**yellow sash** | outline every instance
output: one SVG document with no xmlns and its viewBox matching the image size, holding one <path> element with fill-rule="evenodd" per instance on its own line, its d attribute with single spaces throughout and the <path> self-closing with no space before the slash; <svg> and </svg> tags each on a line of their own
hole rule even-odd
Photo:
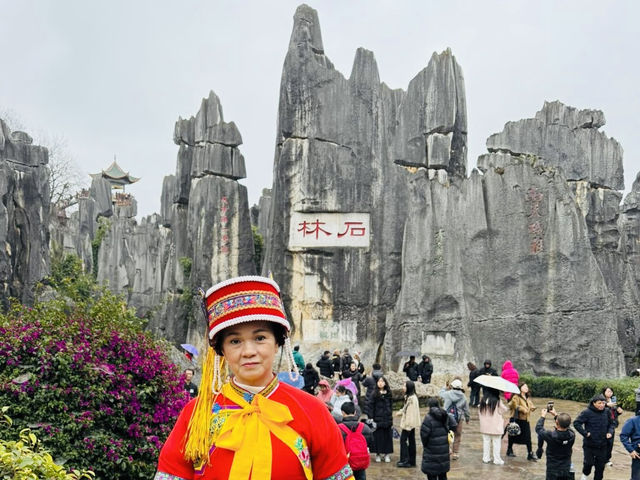
<svg viewBox="0 0 640 480">
<path fill-rule="evenodd" d="M 312 480 L 313 477 L 308 447 L 305 440 L 293 429 L 287 425 L 293 418 L 287 406 L 258 394 L 254 395 L 250 404 L 227 382 L 222 388 L 222 395 L 243 408 L 230 414 L 226 420 L 215 443 L 216 447 L 235 451 L 229 477 L 235 480 L 271 480 L 272 450 L 270 432 L 279 439 L 293 451 L 303 468 L 307 480 Z"/>
</svg>

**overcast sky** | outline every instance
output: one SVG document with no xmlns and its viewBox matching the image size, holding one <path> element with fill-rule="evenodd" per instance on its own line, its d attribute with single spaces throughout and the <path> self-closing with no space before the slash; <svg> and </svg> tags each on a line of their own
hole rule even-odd
<svg viewBox="0 0 640 480">
<path fill-rule="evenodd" d="M 250 204 L 257 203 L 262 188 L 271 186 L 279 85 L 297 1 L 119 1 L 0 1 L 0 112 L 10 112 L 31 132 L 65 136 L 69 150 L 85 174 L 107 168 L 116 154 L 119 165 L 142 179 L 129 190 L 137 196 L 140 216 L 159 211 L 163 176 L 174 173 L 177 149 L 172 140 L 174 122 L 178 118 L 196 114 L 202 99 L 213 89 L 221 99 L 226 121 L 235 121 L 242 135 L 248 178 L 241 181 L 248 187 Z M 464 72 L 468 112 L 469 172 L 476 164 L 477 156 L 486 151 L 485 140 L 490 134 L 501 131 L 505 122 L 534 116 L 545 100 L 559 100 L 574 107 L 603 109 L 607 122 L 603 130 L 622 144 L 627 191 L 640 168 L 639 99 L 640 76 L 638 28 L 640 1 L 474 1 L 322 0 L 307 3 L 318 11 L 326 55 L 345 76 L 349 76 L 356 48 L 361 47 L 374 51 L 382 81 L 393 88 L 406 88 L 410 80 L 427 65 L 432 52 L 451 48 Z"/>
</svg>

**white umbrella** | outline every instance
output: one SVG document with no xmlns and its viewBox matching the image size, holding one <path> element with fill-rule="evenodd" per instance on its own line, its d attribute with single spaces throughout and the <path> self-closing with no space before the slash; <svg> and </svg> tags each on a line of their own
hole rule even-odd
<svg viewBox="0 0 640 480">
<path fill-rule="evenodd" d="M 499 390 L 516 394 L 521 393 L 517 385 L 501 377 L 488 375 L 480 375 L 474 379 L 474 383 L 475 382 L 481 385 L 485 386 Z"/>
</svg>

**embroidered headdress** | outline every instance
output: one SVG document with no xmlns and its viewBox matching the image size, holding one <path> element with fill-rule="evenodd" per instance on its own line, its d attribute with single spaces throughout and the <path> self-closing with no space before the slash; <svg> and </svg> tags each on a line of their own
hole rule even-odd
<svg viewBox="0 0 640 480">
<path fill-rule="evenodd" d="M 276 322 L 284 326 L 290 332 L 290 325 L 286 318 L 282 304 L 278 285 L 272 280 L 268 278 L 255 276 L 244 276 L 235 278 L 219 283 L 208 290 L 203 300 L 209 327 L 209 338 L 213 339 L 217 333 L 230 326 L 245 322 L 259 320 Z"/>
<path fill-rule="evenodd" d="M 213 345 L 214 337 L 227 327 L 250 321 L 269 321 L 282 325 L 289 334 L 290 324 L 286 317 L 282 302 L 278 285 L 272 279 L 258 276 L 243 276 L 230 279 L 214 285 L 206 293 L 201 289 L 203 312 L 208 323 L 209 344 Z M 227 378 L 222 372 L 225 367 L 224 357 L 220 355 L 210 346 L 207 350 L 202 373 L 201 386 L 187 431 L 188 438 L 185 447 L 185 458 L 195 463 L 208 459 L 211 442 L 209 427 L 211 421 L 214 396 L 219 394 Z M 290 341 L 287 334 L 283 346 L 290 373 L 298 377 Z"/>
</svg>

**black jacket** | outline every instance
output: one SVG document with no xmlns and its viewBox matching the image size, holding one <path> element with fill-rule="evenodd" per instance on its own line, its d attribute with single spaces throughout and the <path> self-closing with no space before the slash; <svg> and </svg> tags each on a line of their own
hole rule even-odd
<svg viewBox="0 0 640 480">
<path fill-rule="evenodd" d="M 320 380 L 318 372 L 312 367 L 309 370 L 306 366 L 302 373 L 304 381 L 304 390 L 308 392 L 313 394 L 314 390 L 317 386 Z"/>
<path fill-rule="evenodd" d="M 481 375 L 480 370 L 476 368 L 475 370 L 470 371 L 469 376 L 469 381 L 467 385 L 469 387 L 474 390 L 479 390 L 481 386 L 480 384 L 474 382 L 474 379 Z"/>
<path fill-rule="evenodd" d="M 426 474 L 436 474 L 448 472 L 450 468 L 449 447 L 448 439 L 449 421 L 449 417 L 444 409 L 437 407 L 431 407 L 430 411 L 425 417 L 421 426 L 420 433 L 421 439 L 423 446 L 423 454 L 421 468 L 422 472 Z"/>
<path fill-rule="evenodd" d="M 486 360 L 483 364 L 482 368 L 477 369 L 479 370 L 478 376 L 479 375 L 489 375 L 496 376 L 498 375 L 496 369 L 491 366 L 491 361 Z M 488 363 L 490 367 L 486 368 L 485 368 L 484 364 Z"/>
<path fill-rule="evenodd" d="M 383 376 L 383 372 L 380 370 L 373 370 L 371 375 L 368 376 L 362 381 L 362 385 L 366 388 L 365 395 L 364 413 L 370 418 L 372 418 L 372 414 L 371 409 L 372 399 L 377 387 L 376 384 L 379 378 Z"/>
<path fill-rule="evenodd" d="M 198 394 L 198 388 L 193 382 L 189 382 L 184 384 L 184 388 L 189 394 L 191 398 L 195 398 Z"/>
<path fill-rule="evenodd" d="M 418 365 L 415 361 L 411 362 L 412 361 L 407 361 L 404 365 L 403 370 L 406 374 L 409 379 L 413 381 L 417 381 L 418 375 Z"/>
<path fill-rule="evenodd" d="M 377 426 L 377 428 L 390 428 L 393 422 L 392 401 L 392 397 L 391 392 L 381 395 L 376 392 L 373 396 L 371 404 L 371 415 Z"/>
<path fill-rule="evenodd" d="M 333 365 L 329 356 L 327 355 L 323 355 L 316 364 L 320 371 L 320 374 L 328 378 L 333 377 L 334 370 L 333 369 Z"/>
<path fill-rule="evenodd" d="M 564 431 L 552 430 L 554 431 L 544 430 L 544 424 L 545 418 L 541 416 L 536 425 L 535 430 L 539 437 L 547 443 L 547 448 L 546 452 L 547 458 L 546 467 L 548 472 L 564 473 L 569 472 L 571 463 L 572 448 L 575 441 L 575 433 L 570 429 Z"/>
<path fill-rule="evenodd" d="M 421 377 L 422 383 L 430 383 L 433 372 L 433 365 L 430 361 L 426 361 L 422 360 L 418 365 L 418 375 Z"/>
<path fill-rule="evenodd" d="M 574 428 L 583 436 L 583 447 L 602 447 L 607 443 L 606 434 L 610 432 L 613 436 L 614 430 L 613 424 L 606 408 L 600 411 L 591 403 L 588 408 L 582 411 L 578 416 L 573 423 Z M 590 435 L 586 436 L 588 432 Z"/>
<path fill-rule="evenodd" d="M 341 369 L 343 372 L 349 369 L 350 365 L 353 360 L 350 354 L 346 353 L 342 356 L 341 361 Z"/>
<path fill-rule="evenodd" d="M 341 356 L 337 355 L 334 354 L 331 360 L 333 371 L 335 373 L 341 373 Z"/>
</svg>

